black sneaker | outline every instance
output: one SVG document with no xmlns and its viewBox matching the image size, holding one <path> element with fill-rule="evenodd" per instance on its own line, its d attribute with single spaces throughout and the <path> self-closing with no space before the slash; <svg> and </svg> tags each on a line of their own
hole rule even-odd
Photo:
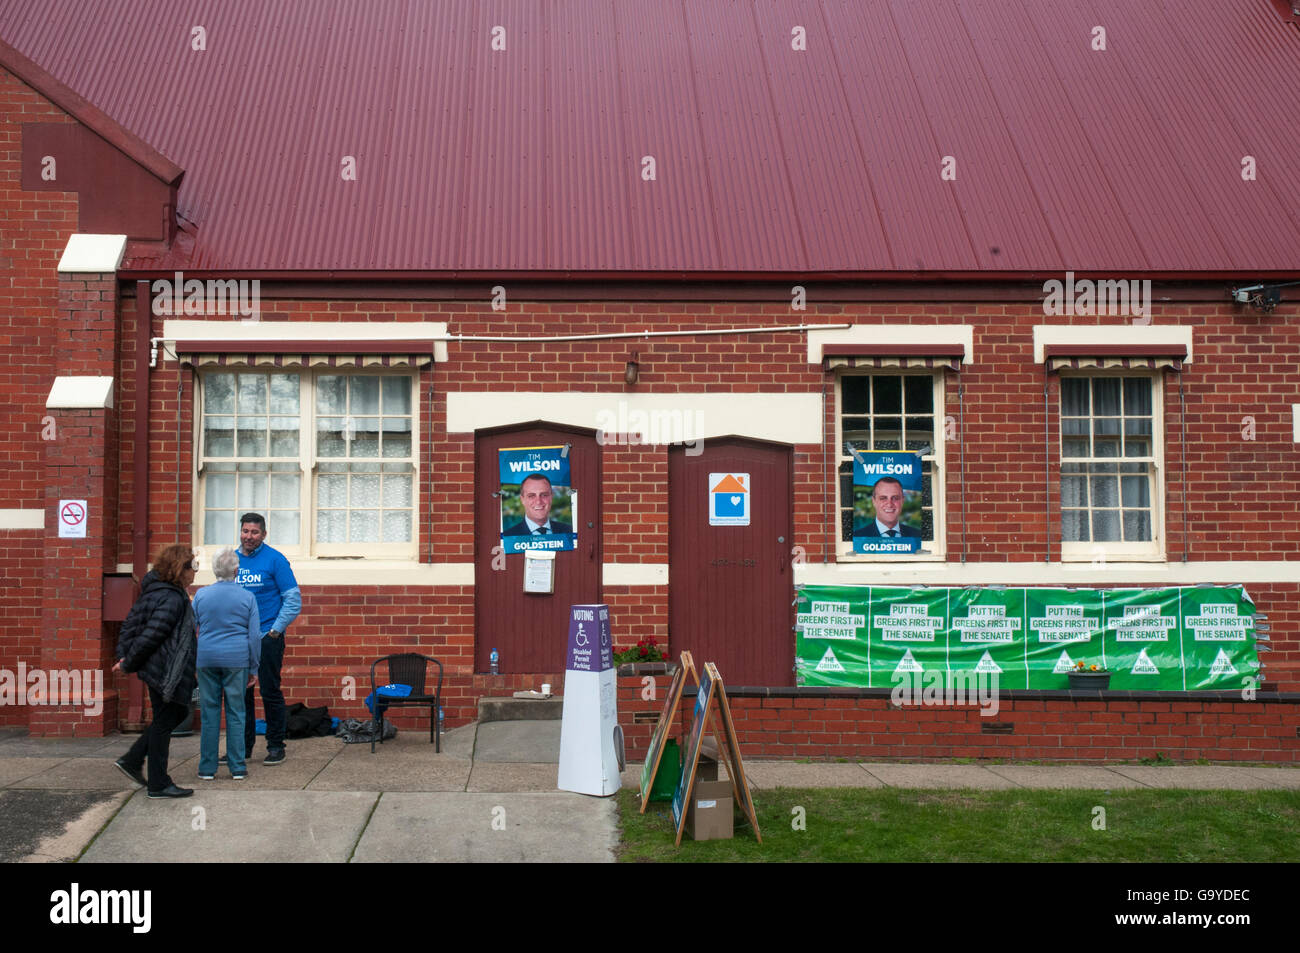
<svg viewBox="0 0 1300 953">
<path fill-rule="evenodd" d="M 188 789 L 179 787 L 173 783 L 172 785 L 160 791 L 149 791 L 147 796 L 151 799 L 184 798 L 191 796 L 194 792 L 193 789 Z"/>
<path fill-rule="evenodd" d="M 225 753 L 219 756 L 218 763 L 222 765 L 228 764 L 228 757 Z M 253 750 L 248 750 L 245 755 L 245 759 L 246 761 L 252 758 L 253 754 Z"/>
<path fill-rule="evenodd" d="M 134 782 L 141 786 L 147 786 L 147 783 L 140 769 L 133 769 L 128 766 L 123 759 L 119 758 L 115 762 L 116 767 L 125 775 Z"/>
<path fill-rule="evenodd" d="M 277 765 L 285 761 L 286 753 L 284 748 L 269 749 L 267 756 L 262 763 L 265 765 Z"/>
</svg>

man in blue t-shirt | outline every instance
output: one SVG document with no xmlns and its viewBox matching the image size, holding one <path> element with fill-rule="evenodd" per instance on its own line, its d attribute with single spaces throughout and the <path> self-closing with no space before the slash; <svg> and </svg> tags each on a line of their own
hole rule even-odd
<svg viewBox="0 0 1300 953">
<path fill-rule="evenodd" d="M 288 626 L 300 614 L 302 597 L 287 557 L 264 543 L 267 535 L 265 519 L 261 514 L 249 512 L 241 517 L 238 584 L 256 597 L 262 637 L 261 657 L 257 680 L 261 695 L 266 723 L 267 754 L 264 765 L 276 765 L 285 761 L 286 709 L 280 678 L 285 649 L 285 633 Z M 251 758 L 255 740 L 254 693 L 250 685 L 245 698 L 245 755 Z"/>
</svg>

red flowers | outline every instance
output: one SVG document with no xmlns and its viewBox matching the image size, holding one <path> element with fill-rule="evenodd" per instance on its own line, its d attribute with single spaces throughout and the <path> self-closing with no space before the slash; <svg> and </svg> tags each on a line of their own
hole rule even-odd
<svg viewBox="0 0 1300 953">
<path fill-rule="evenodd" d="M 656 638 L 651 636 L 638 640 L 635 647 L 614 652 L 614 664 L 645 663 L 664 661 L 666 657 Z"/>
</svg>

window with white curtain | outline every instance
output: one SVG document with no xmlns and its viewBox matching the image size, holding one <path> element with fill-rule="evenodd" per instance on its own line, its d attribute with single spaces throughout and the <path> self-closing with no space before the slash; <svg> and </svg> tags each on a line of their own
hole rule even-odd
<svg viewBox="0 0 1300 953">
<path fill-rule="evenodd" d="M 416 551 L 415 489 L 416 423 L 413 376 L 398 374 L 340 373 L 335 367 L 315 370 L 276 371 L 237 370 L 205 373 L 201 378 L 199 448 L 201 544 L 215 546 L 238 542 L 238 517 L 249 510 L 266 516 L 269 544 L 296 555 L 414 558 Z"/>
<path fill-rule="evenodd" d="M 1120 376 L 1111 375 L 1061 376 L 1060 434 L 1061 461 L 1060 490 L 1062 557 L 1069 559 L 1096 558 L 1100 555 L 1139 558 L 1159 557 L 1163 552 L 1162 513 L 1163 442 L 1159 379 L 1148 375 Z"/>
</svg>

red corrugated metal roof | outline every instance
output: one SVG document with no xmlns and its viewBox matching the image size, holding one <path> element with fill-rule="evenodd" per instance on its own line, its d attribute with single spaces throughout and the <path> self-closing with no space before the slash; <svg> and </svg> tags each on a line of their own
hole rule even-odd
<svg viewBox="0 0 1300 953">
<path fill-rule="evenodd" d="M 227 0 L 201 9 L 162 0 L 0 0 L 0 37 L 185 171 L 179 199 L 187 234 L 171 257 L 133 261 L 214 270 L 317 271 L 922 274 L 1300 272 L 1300 191 L 1293 186 L 1300 141 L 1300 31 L 1270 0 L 1050 3 L 1033 0 L 763 0 L 650 4 L 628 0 L 462 0 L 452 3 Z M 357 182 L 340 177 L 343 156 L 356 157 Z M 490 49 L 495 25 L 506 27 L 506 52 Z M 190 49 L 194 26 L 206 28 L 207 51 Z M 956 159 L 956 181 L 939 177 L 943 156 Z M 642 180 L 642 156 L 655 157 L 657 180 Z M 1255 156 L 1257 180 L 1240 178 L 1245 155 Z M 1095 26 L 1106 28 L 1106 51 L 1091 49 Z M 795 26 L 806 30 L 807 51 L 791 49 Z"/>
<path fill-rule="evenodd" d="M 126 129 L 16 49 L 0 40 L 0 63 L 21 80 L 36 90 L 64 111 L 167 185 L 176 185 L 184 171 L 133 133 Z"/>
</svg>

